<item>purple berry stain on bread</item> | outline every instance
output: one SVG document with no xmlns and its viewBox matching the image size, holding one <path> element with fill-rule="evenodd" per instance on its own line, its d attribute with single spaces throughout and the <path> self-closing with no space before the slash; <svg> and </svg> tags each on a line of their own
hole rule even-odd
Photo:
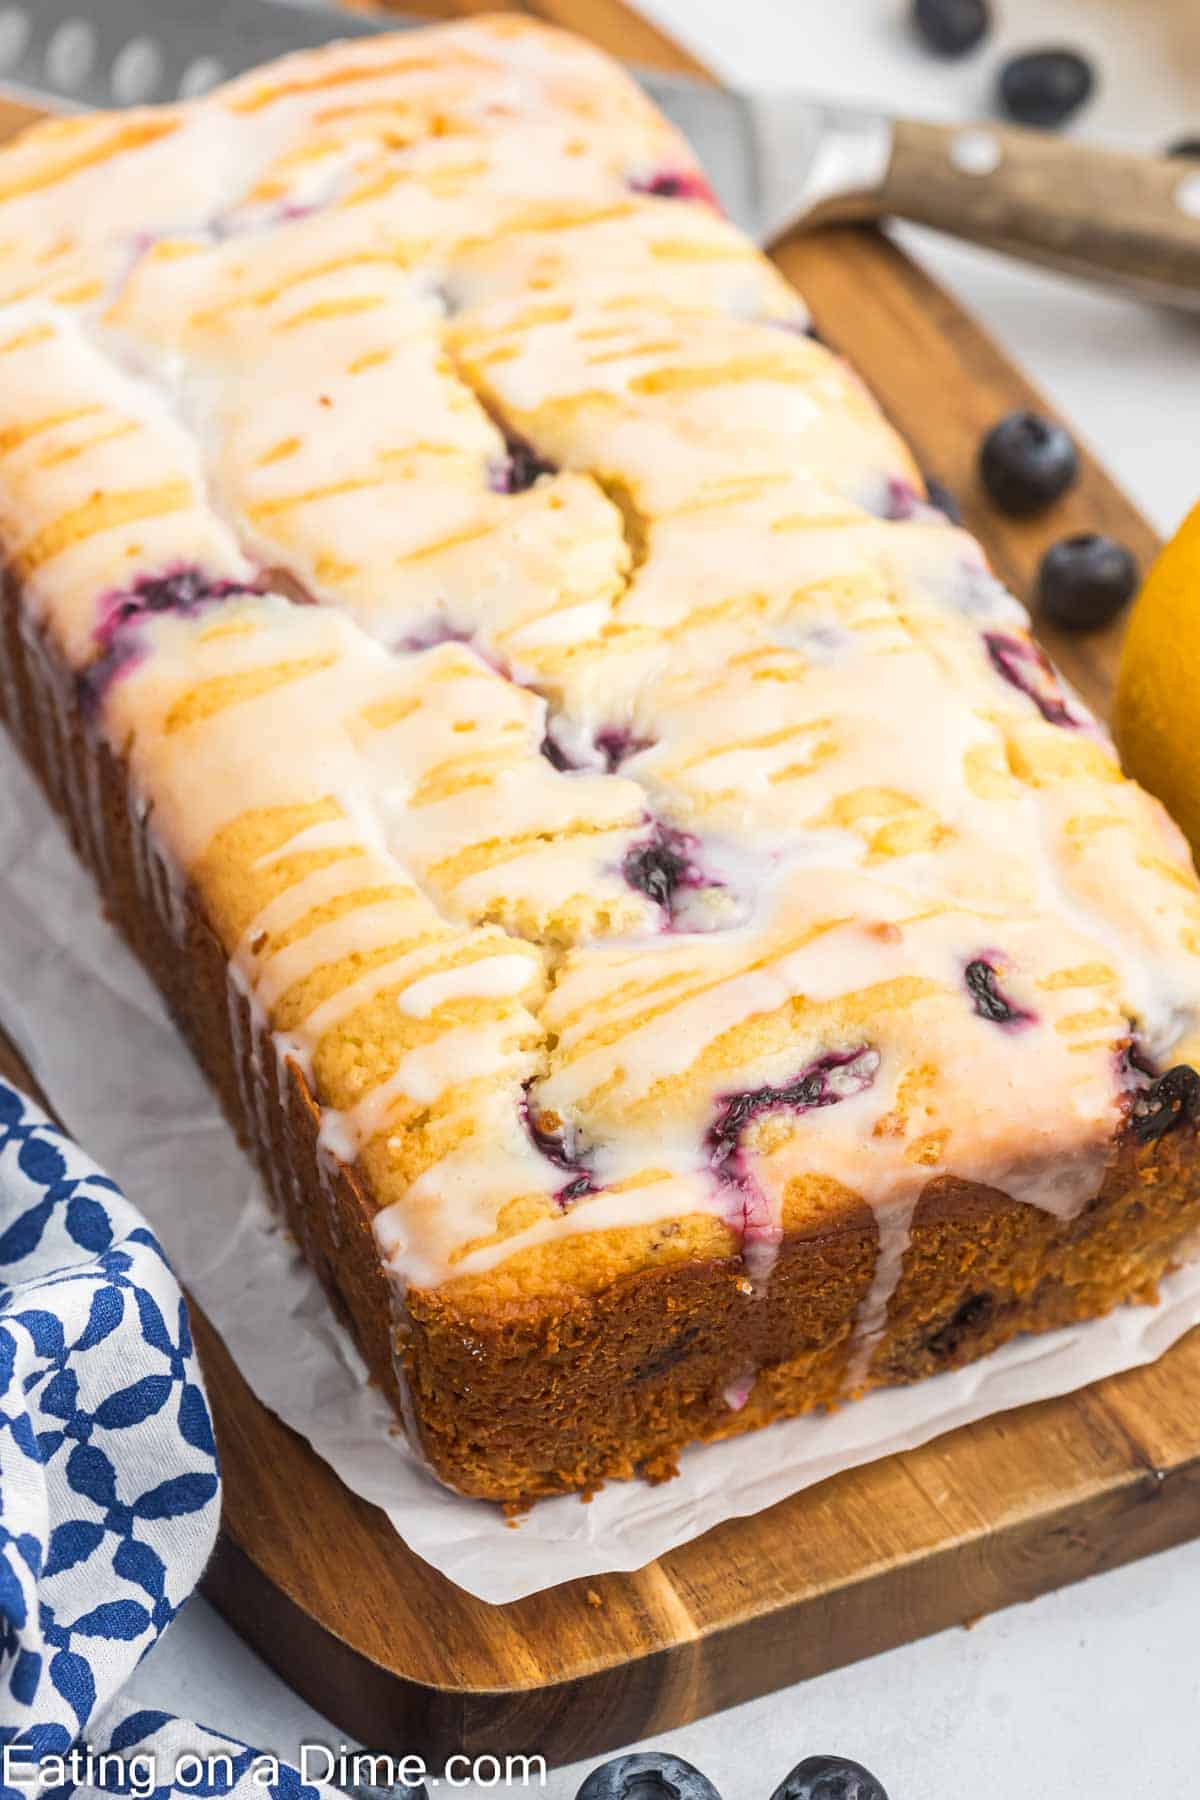
<svg viewBox="0 0 1200 1800">
<path fill-rule="evenodd" d="M 107 595 L 100 602 L 102 616 L 95 635 L 99 642 L 106 644 L 131 621 L 155 614 L 172 613 L 181 616 L 192 616 L 202 605 L 246 590 L 229 580 L 213 581 L 199 567 L 183 566 L 161 575 L 144 578 L 129 589 Z"/>
<path fill-rule="evenodd" d="M 555 465 L 542 458 L 526 440 L 511 434 L 506 436 L 506 458 L 503 464 L 493 468 L 489 484 L 495 492 L 506 495 L 515 495 L 531 489 L 540 478 L 557 473 Z"/>
<path fill-rule="evenodd" d="M 1016 1005 L 1005 995 L 1000 986 L 998 972 L 993 964 L 984 957 L 979 957 L 967 962 L 964 973 L 964 980 L 976 1014 L 991 1023 L 1005 1026 L 1022 1027 L 1036 1022 L 1036 1014 Z"/>
<path fill-rule="evenodd" d="M 552 730 L 547 730 L 540 744 L 540 754 L 559 772 L 577 772 L 580 767 L 554 737 Z"/>
<path fill-rule="evenodd" d="M 451 643 L 471 643 L 473 634 L 470 630 L 458 627 L 439 614 L 400 639 L 392 646 L 395 650 L 407 653 L 418 653 Z"/>
<path fill-rule="evenodd" d="M 806 1065 L 796 1076 L 781 1085 L 765 1085 L 717 1098 L 719 1110 L 704 1139 L 709 1164 L 719 1183 L 737 1195 L 737 1217 L 735 1222 L 741 1233 L 743 1257 L 754 1276 L 768 1274 L 782 1231 L 753 1175 L 743 1148 L 743 1136 L 753 1123 L 767 1114 L 785 1111 L 799 1117 L 818 1108 L 833 1105 L 867 1089 L 874 1081 L 880 1065 L 879 1052 L 869 1045 L 859 1045 L 842 1052 L 829 1052 Z"/>
<path fill-rule="evenodd" d="M 531 1099 L 528 1083 L 520 1105 L 520 1114 L 523 1125 L 536 1150 L 555 1167 L 569 1174 L 572 1178 L 555 1191 L 554 1198 L 561 1209 L 565 1210 L 573 1200 L 596 1190 L 587 1166 L 584 1153 L 569 1135 L 567 1129 L 557 1116 L 538 1111 Z"/>
<path fill-rule="evenodd" d="M 594 757 L 584 752 L 581 756 L 566 748 L 559 739 L 551 722 L 540 746 L 541 754 L 560 772 L 595 771 L 599 763 L 605 773 L 615 773 L 632 757 L 653 746 L 655 739 L 638 736 L 628 727 L 612 727 L 601 730 L 592 740 L 595 753 Z"/>
<path fill-rule="evenodd" d="M 702 886 L 702 879 L 694 864 L 695 840 L 673 828 L 658 825 L 651 840 L 633 847 L 623 860 L 622 871 L 627 882 L 669 913 L 675 896 L 680 888 Z"/>
<path fill-rule="evenodd" d="M 905 477 L 890 475 L 884 479 L 882 498 L 867 501 L 868 509 L 888 522 L 897 523 L 917 522 L 926 524 L 943 523 L 961 524 L 961 514 L 952 496 L 942 483 L 928 477 L 924 484 L 925 492 Z"/>
<path fill-rule="evenodd" d="M 191 618 L 203 607 L 252 590 L 230 579 L 214 580 L 197 567 L 181 565 L 160 575 L 145 577 L 128 589 L 111 591 L 99 600 L 100 619 L 93 634 L 101 653 L 80 678 L 85 708 L 91 711 L 99 704 L 113 680 L 136 665 L 147 649 L 141 640 L 139 628 L 146 620 L 165 614 Z"/>
<path fill-rule="evenodd" d="M 584 1174 L 567 1183 L 556 1192 L 554 1197 L 561 1209 L 565 1210 L 572 1201 L 596 1190 L 590 1176 Z"/>
<path fill-rule="evenodd" d="M 760 321 L 773 328 L 792 335 L 808 339 L 816 343 L 824 342 L 819 331 L 805 313 L 794 317 L 783 317 L 773 316 Z"/>
<path fill-rule="evenodd" d="M 907 522 L 924 516 L 929 510 L 926 503 L 916 488 L 907 480 L 890 475 L 886 480 L 881 511 L 882 517 L 891 522 Z"/>
<path fill-rule="evenodd" d="M 623 764 L 634 756 L 653 746 L 654 739 L 639 737 L 628 727 L 611 727 L 603 730 L 597 734 L 594 741 L 597 750 L 603 758 L 606 772 L 613 773 L 620 769 Z"/>
<path fill-rule="evenodd" d="M 721 1097 L 719 1111 L 704 1140 L 710 1163 L 720 1180 L 736 1184 L 746 1173 L 740 1166 L 742 1137 L 751 1124 L 766 1113 L 784 1110 L 799 1114 L 837 1103 L 871 1086 L 880 1064 L 879 1052 L 867 1044 L 840 1052 L 829 1052 L 807 1065 L 797 1076 L 778 1086 L 767 1085 Z"/>
<path fill-rule="evenodd" d="M 627 183 L 632 191 L 657 197 L 701 202 L 719 212 L 722 210 L 712 187 L 698 170 L 668 170 L 658 171 L 646 177 L 631 177 Z"/>
<path fill-rule="evenodd" d="M 1004 680 L 1032 700 L 1048 723 L 1069 728 L 1079 728 L 1086 722 L 1072 712 L 1063 694 L 1052 666 L 1038 647 L 1031 641 L 1007 633 L 991 632 L 984 634 L 984 641 L 991 664 Z"/>
</svg>

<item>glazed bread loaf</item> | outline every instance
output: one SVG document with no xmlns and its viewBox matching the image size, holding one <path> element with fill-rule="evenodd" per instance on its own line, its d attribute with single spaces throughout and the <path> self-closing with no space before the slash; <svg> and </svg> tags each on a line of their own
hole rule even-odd
<svg viewBox="0 0 1200 1800">
<path fill-rule="evenodd" d="M 717 212 L 690 153 L 618 68 L 573 39 L 511 16 L 305 53 L 185 106 L 44 124 L 0 155 L 0 536 L 7 562 L 1 704 L 127 938 L 155 976 L 300 1242 L 437 1475 L 463 1492 L 516 1503 L 636 1471 L 669 1474 L 682 1446 L 951 1367 L 1009 1338 L 1148 1298 L 1197 1223 L 1195 1027 L 1200 999 L 1200 894 L 1183 842 L 1158 805 L 1122 777 L 1106 737 L 1047 664 L 974 542 L 929 505 L 912 459 L 849 369 L 810 334 L 799 297 Z"/>
</svg>

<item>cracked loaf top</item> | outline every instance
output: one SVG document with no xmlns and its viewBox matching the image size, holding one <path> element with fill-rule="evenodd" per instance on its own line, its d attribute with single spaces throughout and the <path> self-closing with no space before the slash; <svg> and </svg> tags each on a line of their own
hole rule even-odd
<svg viewBox="0 0 1200 1800">
<path fill-rule="evenodd" d="M 692 1256 L 743 1251 L 749 1280 L 766 1280 L 782 1232 L 866 1200 L 880 1218 L 882 1255 L 859 1338 L 877 1329 L 921 1188 L 953 1174 L 1065 1214 L 1084 1206 L 1157 1073 L 1184 1058 L 1200 1000 L 1200 896 L 1183 843 L 1158 806 L 1121 777 L 1106 738 L 1041 657 L 973 541 L 925 504 L 912 460 L 847 367 L 806 333 L 802 303 L 715 210 L 688 151 L 616 67 L 567 36 L 500 17 L 291 58 L 188 107 L 48 124 L 0 155 L 0 534 L 30 614 L 76 670 L 87 719 L 123 753 L 167 869 L 197 889 L 242 985 L 321 1101 L 329 1153 L 358 1164 L 396 1277 L 423 1286 L 455 1279 L 498 1298 Z"/>
</svg>

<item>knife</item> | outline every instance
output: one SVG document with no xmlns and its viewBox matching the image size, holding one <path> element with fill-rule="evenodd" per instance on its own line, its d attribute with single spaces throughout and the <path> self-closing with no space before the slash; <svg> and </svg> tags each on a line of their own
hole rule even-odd
<svg viewBox="0 0 1200 1800">
<path fill-rule="evenodd" d="M 695 148 L 719 199 L 733 220 L 764 244 L 799 226 L 895 215 L 1025 259 L 1132 291 L 1157 301 L 1200 309 L 1200 169 L 1177 160 L 1106 150 L 999 124 L 952 125 L 890 118 L 881 112 L 800 95 L 742 93 L 655 71 L 634 69 L 637 80 Z M 284 0 L 28 0 L 0 6 L 0 82 L 60 107 L 118 107 L 188 98 L 275 56 L 325 43 L 429 22 L 349 13 Z"/>
</svg>

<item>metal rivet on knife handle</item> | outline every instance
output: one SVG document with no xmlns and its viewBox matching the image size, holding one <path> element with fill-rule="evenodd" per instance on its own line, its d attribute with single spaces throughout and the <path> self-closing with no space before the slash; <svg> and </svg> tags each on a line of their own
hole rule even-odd
<svg viewBox="0 0 1200 1800">
<path fill-rule="evenodd" d="M 993 133 L 978 129 L 968 129 L 960 132 L 952 139 L 949 151 L 950 159 L 954 167 L 964 174 L 983 177 L 994 173 L 1000 165 L 1002 154 L 1000 144 Z"/>
</svg>

